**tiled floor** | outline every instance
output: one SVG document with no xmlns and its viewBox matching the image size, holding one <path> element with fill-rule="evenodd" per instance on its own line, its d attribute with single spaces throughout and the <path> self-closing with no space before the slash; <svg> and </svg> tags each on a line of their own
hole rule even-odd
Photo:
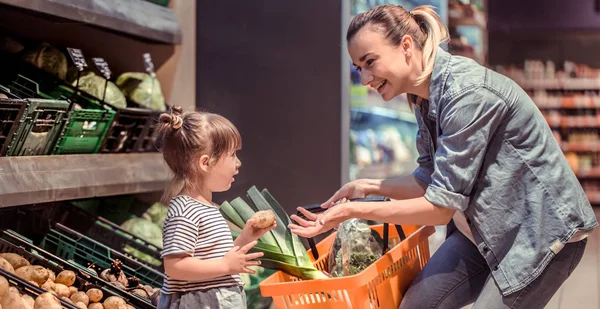
<svg viewBox="0 0 600 309">
<path fill-rule="evenodd" d="M 597 228 L 589 237 L 585 253 L 581 262 L 569 279 L 563 285 L 546 307 L 546 309 L 596 309 L 600 308 L 600 228 Z M 431 239 L 430 244 L 432 255 L 444 239 L 445 231 L 444 227 L 438 227 L 435 235 Z M 595 207 L 596 217 L 600 219 L 600 207 Z M 461 309 L 471 309 L 470 305 Z"/>
</svg>

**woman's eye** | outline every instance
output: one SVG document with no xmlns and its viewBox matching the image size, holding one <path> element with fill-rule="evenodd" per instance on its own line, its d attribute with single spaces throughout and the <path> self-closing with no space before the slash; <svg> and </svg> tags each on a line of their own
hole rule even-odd
<svg viewBox="0 0 600 309">
<path fill-rule="evenodd" d="M 371 66 L 373 64 L 374 60 L 372 59 L 368 60 L 367 60 L 366 64 L 368 65 L 366 66 Z"/>
</svg>

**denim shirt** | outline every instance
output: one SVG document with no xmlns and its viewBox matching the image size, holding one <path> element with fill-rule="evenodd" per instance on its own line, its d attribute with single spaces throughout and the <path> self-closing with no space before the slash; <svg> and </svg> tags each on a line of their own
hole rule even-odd
<svg viewBox="0 0 600 309">
<path fill-rule="evenodd" d="M 515 82 L 464 57 L 453 56 L 438 47 L 431 79 L 429 100 L 420 103 L 428 104 L 428 108 L 415 108 L 418 125 L 417 143 L 419 166 L 414 172 L 415 177 L 428 185 L 424 198 L 436 205 L 464 212 L 478 248 L 490 268 L 492 276 L 505 296 L 524 288 L 538 277 L 550 261 L 577 231 L 592 229 L 598 225 L 594 212 L 577 178 L 569 166 L 544 117 L 529 96 Z"/>
</svg>

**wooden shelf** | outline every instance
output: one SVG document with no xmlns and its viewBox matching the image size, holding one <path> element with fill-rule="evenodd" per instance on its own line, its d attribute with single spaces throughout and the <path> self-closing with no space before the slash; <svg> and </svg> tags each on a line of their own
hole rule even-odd
<svg viewBox="0 0 600 309">
<path fill-rule="evenodd" d="M 147 41 L 170 44 L 180 44 L 182 40 L 181 30 L 174 12 L 170 9 L 142 0 L 37 0 L 33 1 L 13 0 L 0 0 L 0 4 L 20 9 L 35 14 L 68 20 L 132 36 Z"/>
<path fill-rule="evenodd" d="M 129 154 L 60 155 L 56 156 L 4 157 L 0 157 L 0 207 L 4 207 L 65 200 L 160 191 L 164 189 L 171 176 L 170 170 L 164 162 L 161 153 L 135 153 Z"/>
</svg>

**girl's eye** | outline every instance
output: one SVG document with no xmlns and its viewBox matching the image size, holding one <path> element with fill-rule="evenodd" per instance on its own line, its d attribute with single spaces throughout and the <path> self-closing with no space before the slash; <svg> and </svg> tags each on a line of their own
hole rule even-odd
<svg viewBox="0 0 600 309">
<path fill-rule="evenodd" d="M 375 59 L 370 59 L 366 61 L 367 66 L 371 66 L 373 64 L 374 60 Z"/>
</svg>

